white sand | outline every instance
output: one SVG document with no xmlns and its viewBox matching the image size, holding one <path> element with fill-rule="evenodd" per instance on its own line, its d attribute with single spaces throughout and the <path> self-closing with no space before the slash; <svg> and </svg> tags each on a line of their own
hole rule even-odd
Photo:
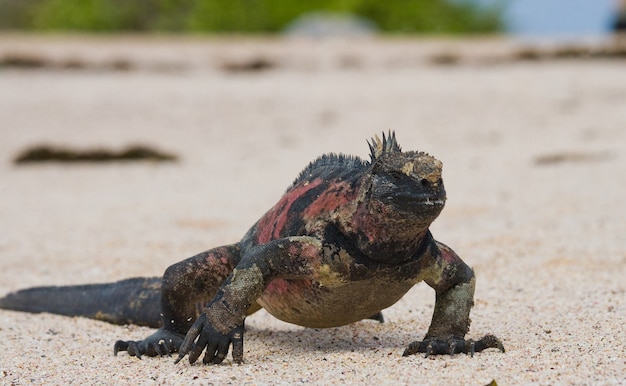
<svg viewBox="0 0 626 386">
<path fill-rule="evenodd" d="M 173 365 L 173 359 L 114 357 L 111 350 L 115 339 L 142 339 L 151 329 L 115 326 L 85 319 L 0 311 L 0 384 L 261 384 L 284 383 L 454 384 L 483 385 L 494 379 L 500 384 L 626 384 L 626 204 L 626 74 L 624 61 L 592 60 L 493 63 L 511 47 L 503 42 L 424 41 L 288 42 L 229 40 L 72 39 L 1 36 L 0 53 L 44 55 L 52 60 L 79 59 L 93 67 L 124 58 L 135 68 L 130 71 L 0 69 L 0 294 L 35 285 L 105 282 L 138 275 L 159 275 L 170 264 L 208 248 L 238 240 L 255 220 L 276 201 L 304 165 L 326 151 L 367 156 L 366 137 L 394 128 L 403 148 L 426 150 L 443 161 L 449 202 L 432 229 L 435 237 L 454 248 L 476 271 L 478 280 L 469 338 L 492 333 L 502 338 L 508 352 L 486 351 L 473 357 L 400 357 L 405 346 L 426 333 L 434 302 L 434 292 L 423 283 L 385 312 L 385 325 L 367 321 L 329 330 L 312 330 L 282 323 L 262 311 L 248 318 L 244 365 Z M 131 143 L 147 143 L 178 154 L 183 160 L 175 165 L 42 166 L 14 167 L 10 160 L 24 147 L 43 142 L 88 147 L 99 145 L 119 148 Z M 224 62 L 245 61 L 258 55 L 281 65 L 268 72 L 233 74 L 218 69 Z M 452 52 L 464 58 L 458 66 L 432 65 L 432 55 Z M 546 155 L 565 162 L 538 163 Z"/>
</svg>

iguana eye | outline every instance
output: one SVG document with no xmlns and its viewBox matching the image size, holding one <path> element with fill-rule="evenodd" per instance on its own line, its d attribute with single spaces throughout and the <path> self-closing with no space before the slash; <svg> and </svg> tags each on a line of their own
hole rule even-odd
<svg viewBox="0 0 626 386">
<path fill-rule="evenodd" d="M 405 175 L 403 173 L 396 171 L 392 171 L 388 173 L 391 179 L 394 183 L 398 183 L 402 181 L 403 180 Z"/>
</svg>

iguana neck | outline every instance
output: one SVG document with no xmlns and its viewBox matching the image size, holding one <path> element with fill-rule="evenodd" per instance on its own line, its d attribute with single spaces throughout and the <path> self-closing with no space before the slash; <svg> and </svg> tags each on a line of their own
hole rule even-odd
<svg viewBox="0 0 626 386">
<path fill-rule="evenodd" d="M 345 208 L 335 219 L 342 233 L 354 240 L 359 250 L 373 260 L 392 264 L 401 262 L 413 257 L 420 247 L 425 236 L 429 233 L 427 225 L 414 223 L 413 216 L 406 216 L 393 212 L 393 208 L 387 206 L 374 204 L 366 200 L 356 200 L 349 208 Z"/>
</svg>

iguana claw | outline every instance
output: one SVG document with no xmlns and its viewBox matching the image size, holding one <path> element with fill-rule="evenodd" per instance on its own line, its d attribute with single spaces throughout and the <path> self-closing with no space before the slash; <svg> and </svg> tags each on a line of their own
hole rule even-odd
<svg viewBox="0 0 626 386">
<path fill-rule="evenodd" d="M 126 351 L 130 356 L 134 356 L 140 359 L 143 354 L 151 357 L 158 356 L 165 356 L 178 351 L 184 337 L 173 332 L 162 329 L 158 329 L 155 333 L 140 341 L 127 341 L 119 340 L 114 343 L 114 356 L 120 351 Z"/>
<path fill-rule="evenodd" d="M 447 340 L 443 340 L 435 338 L 427 338 L 423 341 L 417 341 L 410 344 L 404 352 L 402 356 L 407 356 L 419 353 L 424 353 L 426 357 L 433 355 L 441 355 L 445 354 L 452 355 L 459 353 L 464 353 L 472 355 L 476 352 L 479 352 L 489 348 L 497 348 L 502 352 L 506 352 L 502 343 L 495 335 L 487 335 L 477 341 L 461 339 L 462 338 L 451 338 Z"/>
</svg>

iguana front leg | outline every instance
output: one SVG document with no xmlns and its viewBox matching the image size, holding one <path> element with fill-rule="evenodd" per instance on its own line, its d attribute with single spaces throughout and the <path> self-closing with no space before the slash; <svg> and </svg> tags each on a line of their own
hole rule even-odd
<svg viewBox="0 0 626 386">
<path fill-rule="evenodd" d="M 469 315 L 473 303 L 475 284 L 475 279 L 473 270 L 463 262 L 453 250 L 441 243 L 435 242 L 437 248 L 433 248 L 435 262 L 433 265 L 434 271 L 430 277 L 426 277 L 425 281 L 436 290 L 436 302 L 432 320 L 428 331 L 423 341 L 412 342 L 405 351 L 403 357 L 420 352 L 426 355 L 465 353 L 472 354 L 488 348 L 497 348 L 504 352 L 504 347 L 500 340 L 492 335 L 487 335 L 477 341 L 465 340 L 465 336 L 469 329 L 470 321 Z"/>
<path fill-rule="evenodd" d="M 114 355 L 121 351 L 127 351 L 129 355 L 139 357 L 143 355 L 152 356 L 162 356 L 177 352 L 186 333 L 204 307 L 215 295 L 240 259 L 240 249 L 238 243 L 215 248 L 192 257 L 170 266 L 165 272 L 162 280 L 161 295 L 161 314 L 163 327 L 141 341 L 117 341 L 114 346 Z M 253 307 L 248 312 L 255 311 Z"/>
<path fill-rule="evenodd" d="M 188 354 L 190 363 L 194 363 L 205 350 L 203 362 L 218 364 L 224 360 L 231 345 L 233 346 L 232 354 L 234 362 L 239 363 L 243 361 L 243 339 L 246 311 L 255 300 L 259 298 L 270 282 L 276 278 L 288 278 L 295 279 L 305 277 L 310 278 L 315 276 L 316 268 L 323 258 L 322 244 L 317 238 L 297 236 L 276 240 L 252 248 L 248 251 L 202 314 L 190 328 L 180 349 L 177 363 Z"/>
</svg>

